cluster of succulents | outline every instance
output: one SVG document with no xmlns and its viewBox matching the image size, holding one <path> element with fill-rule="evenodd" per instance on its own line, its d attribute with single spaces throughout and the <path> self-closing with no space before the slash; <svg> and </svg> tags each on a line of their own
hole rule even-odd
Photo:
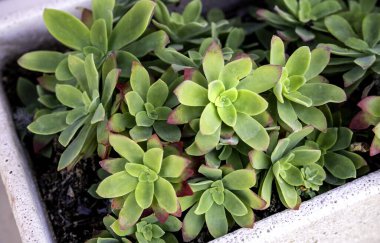
<svg viewBox="0 0 380 243">
<path fill-rule="evenodd" d="M 379 57 L 378 46 L 380 39 L 379 35 L 380 31 L 377 25 L 380 20 L 380 13 L 375 0 L 362 1 L 358 0 L 347 1 L 339 0 L 317 1 L 295 0 L 275 0 L 271 7 L 275 12 L 265 9 L 258 9 L 254 14 L 259 19 L 267 21 L 270 25 L 276 28 L 276 33 L 288 42 L 296 41 L 300 38 L 304 41 L 314 41 L 313 45 L 317 45 L 327 47 L 333 55 L 328 67 L 324 72 L 331 74 L 339 74 L 343 72 L 342 78 L 349 93 L 356 89 L 365 78 L 369 75 L 375 75 L 379 74 L 378 55 Z"/>
<path fill-rule="evenodd" d="M 272 1 L 276 13 L 261 8 L 255 15 L 271 24 L 266 33 L 277 29 L 258 63 L 256 43 L 250 43 L 252 31 L 238 19 L 226 19 L 222 11 L 213 9 L 204 18 L 201 0 L 193 0 L 180 12 L 170 12 L 167 2 L 146 0 L 117 3 L 113 0 L 92 0 L 92 10 L 85 9 L 81 20 L 65 12 L 47 9 L 44 14 L 44 20 L 49 32 L 68 49 L 63 53 L 56 51 L 36 51 L 25 54 L 18 61 L 23 68 L 42 73 L 37 84 L 21 78 L 17 87 L 19 96 L 33 118 L 27 129 L 34 134 L 36 151 L 41 154 L 52 146 L 51 141 L 57 138 L 63 152 L 57 169 L 70 169 L 84 158 L 91 157 L 100 159 L 101 180 L 94 186 L 93 195 L 112 201 L 109 213 L 103 220 L 106 229 L 88 242 L 169 242 L 192 241 L 205 229 L 214 239 L 228 233 L 234 226 L 252 227 L 255 220 L 254 210 L 264 210 L 270 206 L 275 194 L 285 207 L 296 209 L 304 198 L 315 196 L 323 188 L 340 185 L 368 171 L 368 164 L 361 155 L 350 150 L 354 133 L 347 126 L 333 121 L 338 115 L 330 111 L 345 102 L 354 89 L 344 91 L 340 80 L 344 78 L 344 85 L 357 88 L 360 82 L 371 73 L 377 73 L 377 59 L 380 28 L 376 27 L 380 14 L 375 6 L 375 1 L 350 1 L 349 5 L 339 0 L 318 1 L 292 0 Z M 358 103 L 361 110 L 350 123 L 350 128 L 355 130 L 366 129 L 373 124 L 374 136 L 370 156 L 380 153 L 380 96 L 369 96 Z M 314 40 L 308 46 L 300 45 L 298 36 L 304 41 Z"/>
<path fill-rule="evenodd" d="M 326 17 L 338 12 L 344 8 L 341 0 L 315 0 L 311 1 L 303 0 L 275 0 L 273 3 L 273 11 L 265 9 L 260 9 L 256 11 L 256 14 L 259 19 L 267 21 L 269 25 L 273 26 L 281 37 L 289 41 L 294 41 L 300 38 L 305 42 L 310 41 L 316 38 L 316 35 L 313 30 L 323 30 L 325 29 L 323 21 Z"/>
</svg>

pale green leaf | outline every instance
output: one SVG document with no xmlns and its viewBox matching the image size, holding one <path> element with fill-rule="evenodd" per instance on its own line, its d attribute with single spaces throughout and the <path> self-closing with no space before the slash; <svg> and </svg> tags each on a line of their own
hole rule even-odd
<svg viewBox="0 0 380 243">
<path fill-rule="evenodd" d="M 143 161 L 144 152 L 140 146 L 135 142 L 129 138 L 125 136 L 116 134 L 110 134 L 109 141 L 114 150 L 123 157 L 127 159 L 129 162 L 136 163 L 142 163 Z"/>
<path fill-rule="evenodd" d="M 125 15 L 121 17 L 111 34 L 109 44 L 110 48 L 116 50 L 121 48 L 127 45 L 135 40 L 141 36 L 145 31 L 150 22 L 156 4 L 152 1 L 148 0 L 143 0 L 137 2 Z"/>
<path fill-rule="evenodd" d="M 114 174 L 104 179 L 99 185 L 96 191 L 96 193 L 100 196 L 104 198 L 114 198 L 118 197 L 123 196 L 135 190 L 138 180 L 130 175 L 126 172 L 125 171 L 121 171 Z"/>
<path fill-rule="evenodd" d="M 269 136 L 265 129 L 256 120 L 249 116 L 243 113 L 238 112 L 237 115 L 237 121 L 235 127 L 234 125 L 234 129 L 238 136 L 247 144 L 253 148 L 258 150 L 262 150 L 262 151 L 267 149 L 269 145 Z"/>
<path fill-rule="evenodd" d="M 214 42 L 213 42 L 208 49 L 205 56 L 203 60 L 203 69 L 207 80 L 210 82 L 217 80 L 224 66 L 224 61 L 222 51 L 219 45 Z"/>
<path fill-rule="evenodd" d="M 67 46 L 76 50 L 81 50 L 85 47 L 90 45 L 90 31 L 85 24 L 75 17 L 65 12 L 59 10 L 51 9 L 45 9 L 43 14 L 43 18 L 46 26 L 51 35 L 55 37 L 59 41 L 63 44 Z"/>
<path fill-rule="evenodd" d="M 56 69 L 59 64 L 65 57 L 65 55 L 59 52 L 53 51 L 34 51 L 25 54 L 18 59 L 18 64 L 22 67 L 29 70 L 38 72 L 49 73 L 54 73 Z"/>
</svg>

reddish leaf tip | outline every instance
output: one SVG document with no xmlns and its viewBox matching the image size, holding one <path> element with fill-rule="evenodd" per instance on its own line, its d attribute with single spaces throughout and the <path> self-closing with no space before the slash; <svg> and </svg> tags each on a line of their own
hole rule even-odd
<svg viewBox="0 0 380 243">
<path fill-rule="evenodd" d="M 184 71 L 184 80 L 192 80 L 193 74 L 195 71 L 195 69 L 193 68 L 185 68 Z"/>
</svg>

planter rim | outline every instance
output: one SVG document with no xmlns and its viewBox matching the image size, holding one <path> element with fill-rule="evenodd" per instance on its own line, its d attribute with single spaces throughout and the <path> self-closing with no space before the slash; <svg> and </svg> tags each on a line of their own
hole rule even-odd
<svg viewBox="0 0 380 243">
<path fill-rule="evenodd" d="M 380 212 L 380 169 L 348 183 L 321 194 L 311 199 L 301 203 L 299 210 L 288 209 L 263 219 L 257 222 L 252 229 L 242 228 L 210 242 L 215 243 L 250 242 L 336 242 L 379 242 L 380 238 L 378 230 L 371 231 L 359 226 L 362 231 L 353 229 L 350 233 L 343 230 L 357 224 L 363 224 L 363 217 L 373 217 L 372 223 L 379 228 Z M 337 213 L 337 218 L 332 221 L 336 224 L 325 227 L 322 225 L 316 225 L 316 221 L 322 224 L 324 220 L 328 221 L 328 218 Z M 363 229 L 365 229 L 366 241 L 362 239 L 356 239 L 351 236 L 361 237 L 357 234 L 364 234 Z M 346 222 L 345 213 L 355 216 L 350 222 Z M 368 210 L 370 214 L 363 214 L 362 210 Z M 352 212 L 345 212 L 348 208 Z M 321 230 L 315 230 L 320 228 Z"/>
<path fill-rule="evenodd" d="M 38 189 L 32 175 L 27 154 L 22 146 L 16 133 L 7 99 L 1 84 L 0 85 L 0 129 L 3 133 L 0 137 L 0 174 L 7 191 L 9 201 L 23 242 L 53 243 L 54 238 L 47 215 L 39 195 Z M 335 189 L 322 194 L 301 204 L 300 210 L 286 210 L 266 218 L 256 223 L 253 229 L 240 229 L 233 232 L 211 242 L 276 242 L 280 240 L 284 242 L 310 242 L 300 240 L 301 238 L 289 238 L 290 233 L 311 225 L 315 222 L 324 218 L 338 209 L 347 208 L 362 204 L 368 200 L 374 198 L 380 201 L 380 170 L 379 170 Z M 3 66 L 8 57 L 13 57 L 36 47 L 51 39 L 44 27 L 42 20 L 42 12 L 45 7 L 60 9 L 72 12 L 79 13 L 79 7 L 88 7 L 90 0 L 38 0 L 33 5 L 26 5 L 22 8 L 12 11 L 8 9 L 4 15 L 0 10 L 0 32 L 0 77 Z M 0 8 L 4 10 L 6 6 L 17 6 L 17 3 L 22 5 L 24 0 L 0 1 Z M 378 208 L 378 222 L 380 222 L 380 205 Z M 380 240 L 380 236 L 373 236 L 373 239 Z M 322 242 L 327 238 L 318 238 Z M 376 230 L 371 234 L 376 234 Z"/>
</svg>

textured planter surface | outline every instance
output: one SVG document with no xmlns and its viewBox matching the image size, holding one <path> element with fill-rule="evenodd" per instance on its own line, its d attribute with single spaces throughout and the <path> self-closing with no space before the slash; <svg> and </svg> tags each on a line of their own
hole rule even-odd
<svg viewBox="0 0 380 243">
<path fill-rule="evenodd" d="M 380 226 L 380 170 L 322 195 L 302 204 L 299 211 L 287 210 L 265 219 L 257 223 L 254 229 L 240 229 L 213 242 L 380 242 L 380 234 L 378 230 Z M 36 185 L 29 167 L 28 158 L 20 143 L 14 128 L 8 102 L 2 88 L 0 88 L 0 152 L 0 174 L 7 191 L 8 196 L 23 242 L 30 242 L 47 243 L 54 242 L 52 233 Z M 44 7 L 63 9 L 79 14 L 78 7 L 88 6 L 89 0 L 35 0 L 26 2 L 21 0 L 8 0 L 0 3 L 0 72 L 8 57 L 14 57 L 24 52 L 35 48 L 42 43 L 51 40 L 43 26 L 42 17 L 42 11 Z"/>
<path fill-rule="evenodd" d="M 262 220 L 255 224 L 254 229 L 240 229 L 216 240 L 212 243 L 253 242 L 267 243 L 288 242 L 312 243 L 319 242 L 333 243 L 348 242 L 357 242 L 370 243 L 380 242 L 380 171 L 377 171 L 330 191 L 320 195 L 306 202 L 302 203 L 299 210 L 287 210 Z"/>
</svg>

